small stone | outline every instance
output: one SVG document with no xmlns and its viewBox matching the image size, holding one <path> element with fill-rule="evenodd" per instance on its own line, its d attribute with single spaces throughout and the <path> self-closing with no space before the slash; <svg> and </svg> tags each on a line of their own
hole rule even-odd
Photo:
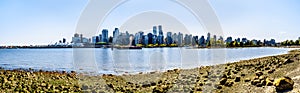
<svg viewBox="0 0 300 93">
<path fill-rule="evenodd" d="M 200 83 L 199 86 L 203 86 L 203 83 Z"/>
<path fill-rule="evenodd" d="M 235 82 L 239 82 L 241 79 L 242 78 L 238 76 L 235 78 Z"/>
<path fill-rule="evenodd" d="M 270 67 L 266 67 L 265 70 L 270 70 Z"/>
<path fill-rule="evenodd" d="M 294 62 L 294 61 L 290 59 L 286 59 L 284 63 L 285 64 L 291 63 Z"/>
<path fill-rule="evenodd" d="M 268 71 L 269 74 L 273 73 L 275 70 L 276 69 L 272 69 Z"/>
<path fill-rule="evenodd" d="M 265 76 L 261 76 L 260 75 L 259 80 L 265 80 L 267 78 Z"/>
<path fill-rule="evenodd" d="M 218 89 L 222 89 L 222 87 L 223 86 L 219 85 L 214 86 Z"/>
<path fill-rule="evenodd" d="M 289 77 L 282 77 L 284 78 L 280 78 L 276 80 L 275 81 L 273 85 L 276 87 L 276 91 L 280 92 L 284 91 L 291 90 L 293 89 L 294 81 Z"/>
<path fill-rule="evenodd" d="M 264 74 L 262 73 L 264 72 L 258 71 L 254 74 L 256 74 L 256 76 L 260 76 Z"/>
<path fill-rule="evenodd" d="M 41 85 L 42 87 L 46 87 L 48 85 L 46 83 L 42 83 Z"/>
<path fill-rule="evenodd" d="M 246 74 L 242 74 L 240 75 L 244 77 L 245 75 Z"/>
<path fill-rule="evenodd" d="M 226 78 L 222 78 L 220 81 L 221 86 L 222 85 L 226 85 L 225 84 L 227 80 Z"/>
<path fill-rule="evenodd" d="M 225 86 L 230 87 L 235 83 L 231 81 L 227 81 L 225 84 Z"/>
<path fill-rule="evenodd" d="M 253 85 L 258 85 L 256 84 L 260 83 L 260 80 L 254 80 L 250 83 Z"/>
<path fill-rule="evenodd" d="M 251 79 L 249 78 L 245 78 L 244 81 L 247 82 L 251 81 Z"/>
</svg>

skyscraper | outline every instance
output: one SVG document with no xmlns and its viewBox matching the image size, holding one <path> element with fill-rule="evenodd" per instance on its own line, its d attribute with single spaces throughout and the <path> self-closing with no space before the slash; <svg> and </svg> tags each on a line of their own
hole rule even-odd
<svg viewBox="0 0 300 93">
<path fill-rule="evenodd" d="M 163 44 L 164 43 L 164 39 L 162 27 L 160 24 L 158 27 L 159 30 L 158 41 L 159 44 Z"/>
<path fill-rule="evenodd" d="M 148 39 L 148 44 L 153 44 L 153 34 L 152 33 L 148 33 L 147 35 Z"/>
<path fill-rule="evenodd" d="M 180 46 L 182 46 L 183 42 L 183 34 L 179 32 L 178 35 L 178 41 L 177 45 Z"/>
<path fill-rule="evenodd" d="M 199 38 L 199 43 L 198 44 L 202 47 L 206 46 L 205 45 L 205 37 L 203 36 L 201 36 L 200 40 Z"/>
<path fill-rule="evenodd" d="M 118 38 L 120 34 L 119 35 L 119 30 L 120 29 L 116 28 L 115 29 L 113 32 L 113 43 L 117 43 L 118 42 Z"/>
<path fill-rule="evenodd" d="M 83 34 L 80 34 L 80 43 L 83 43 Z"/>
<path fill-rule="evenodd" d="M 62 42 L 65 43 L 66 43 L 66 39 L 64 37 Z"/>
<path fill-rule="evenodd" d="M 102 35 L 100 33 L 99 36 L 98 42 L 102 42 Z"/>
<path fill-rule="evenodd" d="M 103 29 L 102 32 L 102 42 L 104 42 L 108 43 L 108 30 L 107 29 Z"/>
<path fill-rule="evenodd" d="M 160 24 L 158 27 L 159 31 L 159 35 L 163 36 L 163 32 L 162 27 Z"/>
<path fill-rule="evenodd" d="M 119 36 L 119 30 L 120 29 L 116 28 L 115 29 L 113 32 L 113 36 L 114 38 L 118 36 Z"/>
<path fill-rule="evenodd" d="M 207 37 L 206 42 L 209 43 L 210 43 L 210 37 L 211 39 L 210 34 L 209 32 L 207 35 Z"/>
<path fill-rule="evenodd" d="M 167 32 L 167 42 L 166 40 L 167 45 L 168 45 L 172 44 L 173 40 L 172 39 L 172 32 Z"/>
<path fill-rule="evenodd" d="M 157 35 L 157 26 L 153 26 L 153 35 Z"/>
</svg>

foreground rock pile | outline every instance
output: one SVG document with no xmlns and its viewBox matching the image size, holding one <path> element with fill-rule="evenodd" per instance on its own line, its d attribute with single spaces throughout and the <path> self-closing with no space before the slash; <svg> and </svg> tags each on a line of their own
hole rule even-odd
<svg viewBox="0 0 300 93">
<path fill-rule="evenodd" d="M 283 68 L 287 68 L 290 66 L 295 66 L 292 64 L 299 64 L 299 52 L 294 52 L 289 54 L 276 56 L 267 57 L 243 61 L 239 62 L 213 66 L 209 66 L 201 67 L 193 69 L 185 69 L 181 70 L 177 69 L 173 70 L 169 70 L 163 73 L 152 73 L 133 75 L 124 75 L 120 76 L 110 75 L 104 75 L 96 78 L 90 77 L 82 77 L 82 79 L 85 83 L 87 87 L 82 91 L 89 92 L 153 92 L 158 92 L 156 93 L 165 92 L 185 93 L 188 92 L 205 92 L 203 93 L 212 92 L 256 92 L 265 93 L 261 90 L 266 90 L 267 87 L 271 88 L 278 92 L 285 91 L 293 89 L 293 84 L 285 82 L 292 82 L 293 80 L 287 77 L 287 79 L 281 79 L 280 84 L 278 80 L 286 75 L 286 71 L 282 73 L 281 70 Z M 92 80 L 97 80 L 102 82 L 98 83 L 88 84 L 87 81 Z M 242 86 L 245 88 L 240 88 Z"/>
<path fill-rule="evenodd" d="M 75 82 L 77 80 L 76 77 L 75 73 L 71 73 L 67 74 L 68 73 L 54 72 L 47 72 L 39 71 L 33 72 L 33 71 L 13 70 L 2 70 L 4 69 L 0 70 L 0 91 L 1 93 L 6 92 L 17 92 L 15 91 L 28 93 L 37 92 L 80 92 L 81 90 L 79 84 Z"/>
</svg>

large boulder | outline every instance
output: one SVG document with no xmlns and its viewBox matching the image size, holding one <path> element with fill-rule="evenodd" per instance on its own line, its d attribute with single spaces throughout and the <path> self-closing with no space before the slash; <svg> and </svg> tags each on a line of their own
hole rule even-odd
<svg viewBox="0 0 300 93">
<path fill-rule="evenodd" d="M 276 91 L 280 91 L 278 92 L 284 91 L 288 91 L 293 89 L 294 81 L 289 77 L 282 77 L 284 78 L 280 78 L 276 80 L 275 80 L 273 85 L 276 87 Z"/>
</svg>

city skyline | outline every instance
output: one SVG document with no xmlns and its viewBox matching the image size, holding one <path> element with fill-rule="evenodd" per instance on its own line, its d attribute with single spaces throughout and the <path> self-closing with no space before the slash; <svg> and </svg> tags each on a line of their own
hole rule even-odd
<svg viewBox="0 0 300 93">
<path fill-rule="evenodd" d="M 75 33 L 73 37 L 72 38 L 72 43 L 61 43 L 61 40 L 59 41 L 60 43 L 55 43 L 55 45 L 50 45 L 53 46 L 62 46 L 60 45 L 66 46 L 81 47 L 93 45 L 113 45 L 119 47 L 121 46 L 126 47 L 136 46 L 141 47 L 151 47 L 149 48 L 158 47 L 196 47 L 200 48 L 215 47 L 250 47 L 273 46 L 279 46 L 285 43 L 281 42 L 278 42 L 277 43 L 275 39 L 266 39 L 262 40 L 252 39 L 248 39 L 244 37 L 233 38 L 230 36 L 228 37 L 218 36 L 209 32 L 208 32 L 206 36 L 202 35 L 196 35 L 179 32 L 178 33 L 166 32 L 166 34 L 163 34 L 164 32 L 162 24 L 157 26 L 153 26 L 152 32 L 145 32 L 141 31 L 134 33 L 129 33 L 127 30 L 124 34 L 124 32 L 120 32 L 119 28 L 115 28 L 113 31 L 113 36 L 108 37 L 108 33 L 109 33 L 108 29 L 104 29 L 100 32 L 101 34 L 93 36 L 92 38 L 87 37 L 83 37 L 83 34 L 81 34 Z M 299 40 L 297 40 L 295 44 L 298 44 Z"/>
<path fill-rule="evenodd" d="M 1 23 L 0 31 L 2 32 L 0 35 L 0 45 L 46 45 L 51 43 L 53 44 L 62 38 L 66 38 L 67 40 L 71 40 L 71 38 L 75 32 L 77 21 L 88 0 L 80 0 L 76 1 L 68 0 L 63 1 L 55 0 L 38 1 L 34 0 L 24 1 L 1 0 L 0 3 L 0 10 L 2 11 L 2 15 L 0 15 Z M 232 36 L 234 38 L 241 37 L 239 38 L 245 37 L 249 39 L 257 39 L 261 40 L 274 38 L 279 42 L 289 39 L 290 40 L 298 39 L 300 32 L 300 28 L 296 26 L 300 24 L 299 12 L 300 6 L 297 5 L 300 1 L 292 0 L 288 1 L 274 0 L 258 1 L 260 0 L 242 1 L 234 0 L 224 1 L 210 0 L 209 2 L 219 18 L 220 23 L 223 29 L 224 37 Z M 112 36 L 112 30 L 117 27 L 119 27 L 131 16 L 131 13 L 136 11 L 128 9 L 129 5 L 123 5 L 120 9 L 116 9 L 116 12 L 112 12 L 110 17 L 108 17 L 103 26 L 98 28 L 102 30 L 105 26 L 110 31 L 109 36 Z M 192 24 L 195 22 L 186 22 L 194 19 L 188 14 L 184 15 L 186 11 L 174 5 L 173 7 L 161 6 L 157 8 L 167 9 L 163 11 L 166 11 L 171 9 L 181 11 L 178 13 L 169 10 L 168 13 L 175 16 L 181 22 L 188 24 Z M 142 3 L 149 3 L 149 5 L 159 5 L 172 4 L 167 1 L 146 1 L 144 2 L 133 0 L 127 4 L 131 4 L 140 5 L 145 5 Z M 201 28 L 194 25 L 188 25 L 187 28 L 192 35 L 205 35 L 206 31 L 191 31 L 194 30 L 200 30 L 196 28 Z M 144 9 L 154 8 L 150 6 L 145 6 Z M 175 31 L 171 29 L 169 29 L 165 31 Z M 150 27 L 143 30 L 153 29 Z M 121 28 L 119 29 L 122 31 L 125 29 Z"/>
</svg>

